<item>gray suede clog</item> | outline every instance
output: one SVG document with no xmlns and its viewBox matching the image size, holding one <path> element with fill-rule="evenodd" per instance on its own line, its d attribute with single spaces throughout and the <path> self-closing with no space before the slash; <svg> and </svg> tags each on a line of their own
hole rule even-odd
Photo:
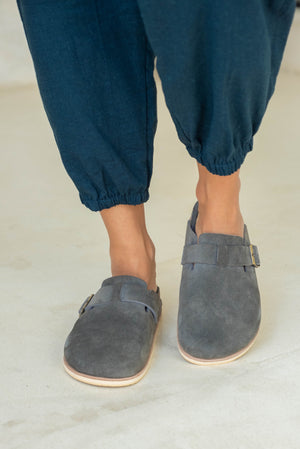
<svg viewBox="0 0 300 449">
<path fill-rule="evenodd" d="M 187 361 L 199 365 L 208 365 L 225 363 L 236 359 L 244 354 L 252 346 L 259 329 L 261 317 L 261 306 L 260 295 L 255 270 L 260 264 L 257 246 L 251 244 L 249 238 L 246 224 L 244 224 L 244 238 L 236 235 L 209 233 L 200 234 L 198 240 L 195 230 L 195 226 L 198 213 L 198 200 L 193 207 L 191 216 L 187 223 L 185 242 L 181 262 L 182 266 L 177 323 L 177 332 L 178 348 L 181 354 Z"/>
<path fill-rule="evenodd" d="M 149 290 L 145 281 L 137 277 L 128 275 L 120 275 L 108 278 L 103 281 L 100 289 L 85 300 L 79 310 L 79 316 L 65 342 L 63 364 L 67 373 L 78 380 L 92 385 L 114 387 L 126 386 L 138 382 L 146 373 L 150 365 L 161 314 L 162 305 L 159 286 L 156 291 Z"/>
</svg>

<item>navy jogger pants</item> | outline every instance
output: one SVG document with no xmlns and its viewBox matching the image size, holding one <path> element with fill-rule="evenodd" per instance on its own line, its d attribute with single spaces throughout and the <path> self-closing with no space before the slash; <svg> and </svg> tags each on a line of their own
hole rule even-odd
<svg viewBox="0 0 300 449">
<path fill-rule="evenodd" d="M 153 164 L 153 143 L 157 125 L 156 87 L 153 75 L 155 56 L 157 70 L 161 80 L 165 99 L 179 138 L 191 156 L 206 167 L 212 174 L 229 175 L 238 169 L 253 146 L 253 137 L 260 125 L 269 100 L 272 96 L 296 6 L 295 0 L 16 0 L 33 62 L 41 98 L 65 168 L 78 190 L 81 202 L 92 211 L 99 211 L 117 204 L 139 204 L 148 200 Z"/>
</svg>

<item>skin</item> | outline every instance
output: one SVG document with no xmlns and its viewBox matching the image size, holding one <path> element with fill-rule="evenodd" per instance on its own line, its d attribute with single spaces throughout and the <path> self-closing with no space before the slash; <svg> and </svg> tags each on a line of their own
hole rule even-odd
<svg viewBox="0 0 300 449">
<path fill-rule="evenodd" d="M 146 281 L 148 289 L 157 290 L 156 277 L 155 246 L 148 233 L 146 228 L 144 208 L 144 203 L 137 205 L 127 205 L 121 204 L 99 211 L 108 233 L 110 244 L 109 248 L 111 263 L 111 270 L 112 276 L 125 274 L 136 276 Z M 197 162 L 199 177 L 196 187 L 196 197 L 199 203 L 199 212 L 196 224 L 196 232 L 197 236 L 205 232 L 218 233 L 243 236 L 244 223 L 239 204 L 239 196 L 241 184 L 240 179 L 240 169 L 228 176 L 213 175 L 204 166 Z"/>
</svg>

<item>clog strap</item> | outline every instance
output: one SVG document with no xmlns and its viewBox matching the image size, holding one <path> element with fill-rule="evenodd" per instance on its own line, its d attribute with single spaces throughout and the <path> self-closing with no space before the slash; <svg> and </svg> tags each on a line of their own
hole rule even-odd
<svg viewBox="0 0 300 449">
<path fill-rule="evenodd" d="M 109 301 L 112 299 L 114 290 L 112 285 L 103 286 L 94 294 L 89 295 L 84 301 L 81 306 L 78 312 L 79 314 L 80 315 L 89 309 L 96 306 L 96 305 L 100 305 Z"/>
<path fill-rule="evenodd" d="M 145 287 L 138 284 L 130 283 L 124 283 L 121 287 L 119 298 L 120 301 L 125 302 L 132 302 L 140 304 L 150 310 L 153 316 L 156 323 L 157 323 L 161 312 L 161 307 L 162 303 L 159 294 L 159 286 L 157 292 L 151 291 L 146 289 Z M 85 299 L 78 311 L 80 315 L 91 308 L 98 306 L 111 300 L 113 296 L 113 286 L 108 285 L 100 288 L 96 294 L 92 294 Z"/>
<path fill-rule="evenodd" d="M 159 288 L 157 293 L 153 291 L 149 291 L 142 286 L 137 284 L 131 283 L 124 284 L 121 289 L 120 296 L 120 300 L 124 302 L 131 302 L 138 303 L 149 309 L 151 311 L 156 323 L 157 323 L 161 312 L 161 300 L 159 296 Z"/>
<path fill-rule="evenodd" d="M 257 267 L 260 266 L 260 260 L 257 246 L 252 244 L 248 245 L 224 245 L 203 242 L 190 245 L 185 245 L 183 251 L 181 262 L 182 265 L 191 263 L 210 264 L 222 266 L 253 266 Z"/>
</svg>

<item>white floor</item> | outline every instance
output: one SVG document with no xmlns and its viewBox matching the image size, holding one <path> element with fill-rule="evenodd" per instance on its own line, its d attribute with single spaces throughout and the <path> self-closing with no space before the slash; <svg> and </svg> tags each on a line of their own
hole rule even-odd
<svg viewBox="0 0 300 449">
<path fill-rule="evenodd" d="M 299 448 L 300 394 L 300 288 L 299 284 L 300 152 L 300 75 L 282 70 L 279 75 L 276 88 L 260 128 L 254 139 L 254 150 L 249 153 L 241 169 L 241 208 L 252 242 L 258 246 L 262 265 L 256 270 L 261 293 L 263 318 L 260 333 L 254 346 L 245 356 L 227 365 L 216 367 L 199 367 L 186 362 L 178 352 L 176 344 L 176 325 L 182 252 L 186 223 L 194 203 L 197 174 L 196 164 L 178 139 L 158 82 L 159 123 L 155 142 L 154 167 L 149 200 L 145 205 L 149 232 L 157 247 L 157 273 L 163 301 L 162 325 L 150 370 L 138 384 L 120 389 L 101 388 L 84 384 L 73 379 L 62 368 L 63 343 L 78 316 L 78 309 L 84 299 L 98 288 L 103 279 L 109 276 L 108 239 L 99 213 L 91 211 L 81 204 L 75 187 L 63 167 L 36 85 L 20 88 L 2 89 L 0 118 L 2 147 L 0 169 L 1 215 L 1 366 L 1 449 L 95 448 L 232 449 Z"/>
</svg>

